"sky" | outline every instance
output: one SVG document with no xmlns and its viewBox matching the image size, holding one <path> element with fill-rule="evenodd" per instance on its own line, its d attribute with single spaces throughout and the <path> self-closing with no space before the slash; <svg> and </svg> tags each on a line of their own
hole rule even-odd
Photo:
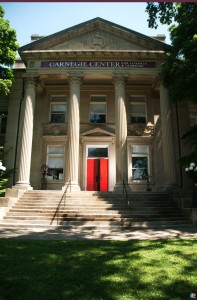
<svg viewBox="0 0 197 300">
<path fill-rule="evenodd" d="M 17 33 L 17 37 L 19 45 L 22 46 L 31 42 L 30 36 L 33 34 L 38 34 L 42 36 L 46 36 L 90 20 L 94 18 L 99 17 L 115 23 L 148 36 L 155 36 L 158 34 L 166 34 L 166 43 L 170 44 L 168 26 L 160 24 L 156 30 L 148 28 L 148 15 L 145 11 L 146 6 L 146 2 L 0 2 L 0 5 L 4 8 L 5 12 L 4 19 L 10 21 L 10 27 L 15 29 Z"/>
</svg>

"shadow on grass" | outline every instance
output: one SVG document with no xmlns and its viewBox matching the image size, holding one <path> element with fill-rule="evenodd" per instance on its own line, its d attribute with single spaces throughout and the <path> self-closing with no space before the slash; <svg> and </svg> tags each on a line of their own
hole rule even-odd
<svg viewBox="0 0 197 300">
<path fill-rule="evenodd" d="M 197 247 L 194 240 L 173 240 L 139 241 L 135 240 L 129 241 L 110 241 L 82 240 L 80 241 L 32 240 L 0 239 L 0 259 L 1 263 L 0 280 L 0 300 L 19 300 L 23 299 L 40 300 L 48 299 L 91 300 L 156 299 L 178 299 L 188 299 L 190 294 L 196 288 Z"/>
</svg>

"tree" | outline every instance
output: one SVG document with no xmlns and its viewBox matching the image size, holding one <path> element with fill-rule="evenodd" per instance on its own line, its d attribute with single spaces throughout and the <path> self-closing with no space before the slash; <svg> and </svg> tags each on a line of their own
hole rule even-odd
<svg viewBox="0 0 197 300">
<path fill-rule="evenodd" d="M 1 5 L 0 8 L 0 93 L 6 95 L 8 95 L 10 91 L 11 86 L 14 79 L 12 67 L 14 63 L 16 56 L 16 52 L 19 46 L 17 42 L 16 33 L 15 29 L 10 28 L 10 24 L 9 21 L 3 19 L 5 12 Z"/>
<path fill-rule="evenodd" d="M 175 102 L 184 101 L 190 101 L 197 104 L 197 2 L 183 2 L 179 3 L 167 2 L 156 3 L 152 2 L 147 4 L 146 10 L 149 15 L 148 23 L 150 28 L 157 28 L 158 21 L 162 24 L 170 25 L 169 29 L 172 46 L 172 50 L 168 53 L 162 65 L 161 74 L 161 78 L 165 86 L 169 88 L 170 96 L 171 100 Z M 182 158 L 181 161 L 184 164 L 195 161 L 197 162 L 197 127 L 195 126 L 188 131 L 182 138 L 191 146 L 191 154 Z"/>
<path fill-rule="evenodd" d="M 171 99 L 174 101 L 188 100 L 197 103 L 197 2 L 183 2 L 179 3 L 167 2 L 162 2 L 158 3 L 152 2 L 147 4 L 146 10 L 149 15 L 148 23 L 150 28 L 157 28 L 158 19 L 162 25 L 163 24 L 171 25 L 169 28 L 171 41 L 172 41 L 172 50 L 167 55 L 166 59 L 162 65 L 161 77 L 164 84 L 169 88 Z"/>
</svg>

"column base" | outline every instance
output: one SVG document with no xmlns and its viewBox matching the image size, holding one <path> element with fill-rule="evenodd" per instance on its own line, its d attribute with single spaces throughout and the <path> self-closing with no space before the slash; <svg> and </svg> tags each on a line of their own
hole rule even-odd
<svg viewBox="0 0 197 300">
<path fill-rule="evenodd" d="M 33 190 L 33 189 L 29 183 L 21 181 L 19 181 L 15 184 L 16 185 L 12 187 L 13 189 L 28 190 Z"/>
<path fill-rule="evenodd" d="M 177 188 L 177 184 L 166 184 L 168 183 L 164 184 L 163 189 L 163 190 L 168 192 L 169 190 L 169 192 L 172 191 L 176 190 Z"/>
<path fill-rule="evenodd" d="M 28 184 L 24 184 L 20 183 L 22 184 L 17 184 L 11 188 L 6 189 L 5 196 L 8 197 L 19 198 L 28 190 L 33 190 L 33 188 Z"/>
<path fill-rule="evenodd" d="M 62 188 L 63 192 L 64 191 L 67 189 L 68 194 L 70 192 L 77 192 L 81 191 L 81 189 L 78 183 L 74 182 L 67 182 Z"/>
</svg>

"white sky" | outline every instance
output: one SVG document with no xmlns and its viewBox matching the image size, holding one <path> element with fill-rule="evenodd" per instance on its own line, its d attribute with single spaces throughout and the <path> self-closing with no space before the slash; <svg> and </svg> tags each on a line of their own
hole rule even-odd
<svg viewBox="0 0 197 300">
<path fill-rule="evenodd" d="M 170 44 L 168 29 L 168 26 L 164 25 L 160 25 L 156 30 L 148 28 L 148 15 L 145 11 L 146 6 L 146 2 L 20 2 L 1 2 L 0 5 L 4 8 L 5 12 L 4 19 L 9 20 L 10 22 L 10 26 L 16 30 L 17 34 L 18 43 L 22 46 L 29 43 L 31 34 L 38 34 L 44 36 L 52 34 L 70 27 L 92 19 L 98 17 L 102 18 L 128 28 L 148 36 L 155 36 L 158 34 L 166 34 L 166 43 Z"/>
</svg>

